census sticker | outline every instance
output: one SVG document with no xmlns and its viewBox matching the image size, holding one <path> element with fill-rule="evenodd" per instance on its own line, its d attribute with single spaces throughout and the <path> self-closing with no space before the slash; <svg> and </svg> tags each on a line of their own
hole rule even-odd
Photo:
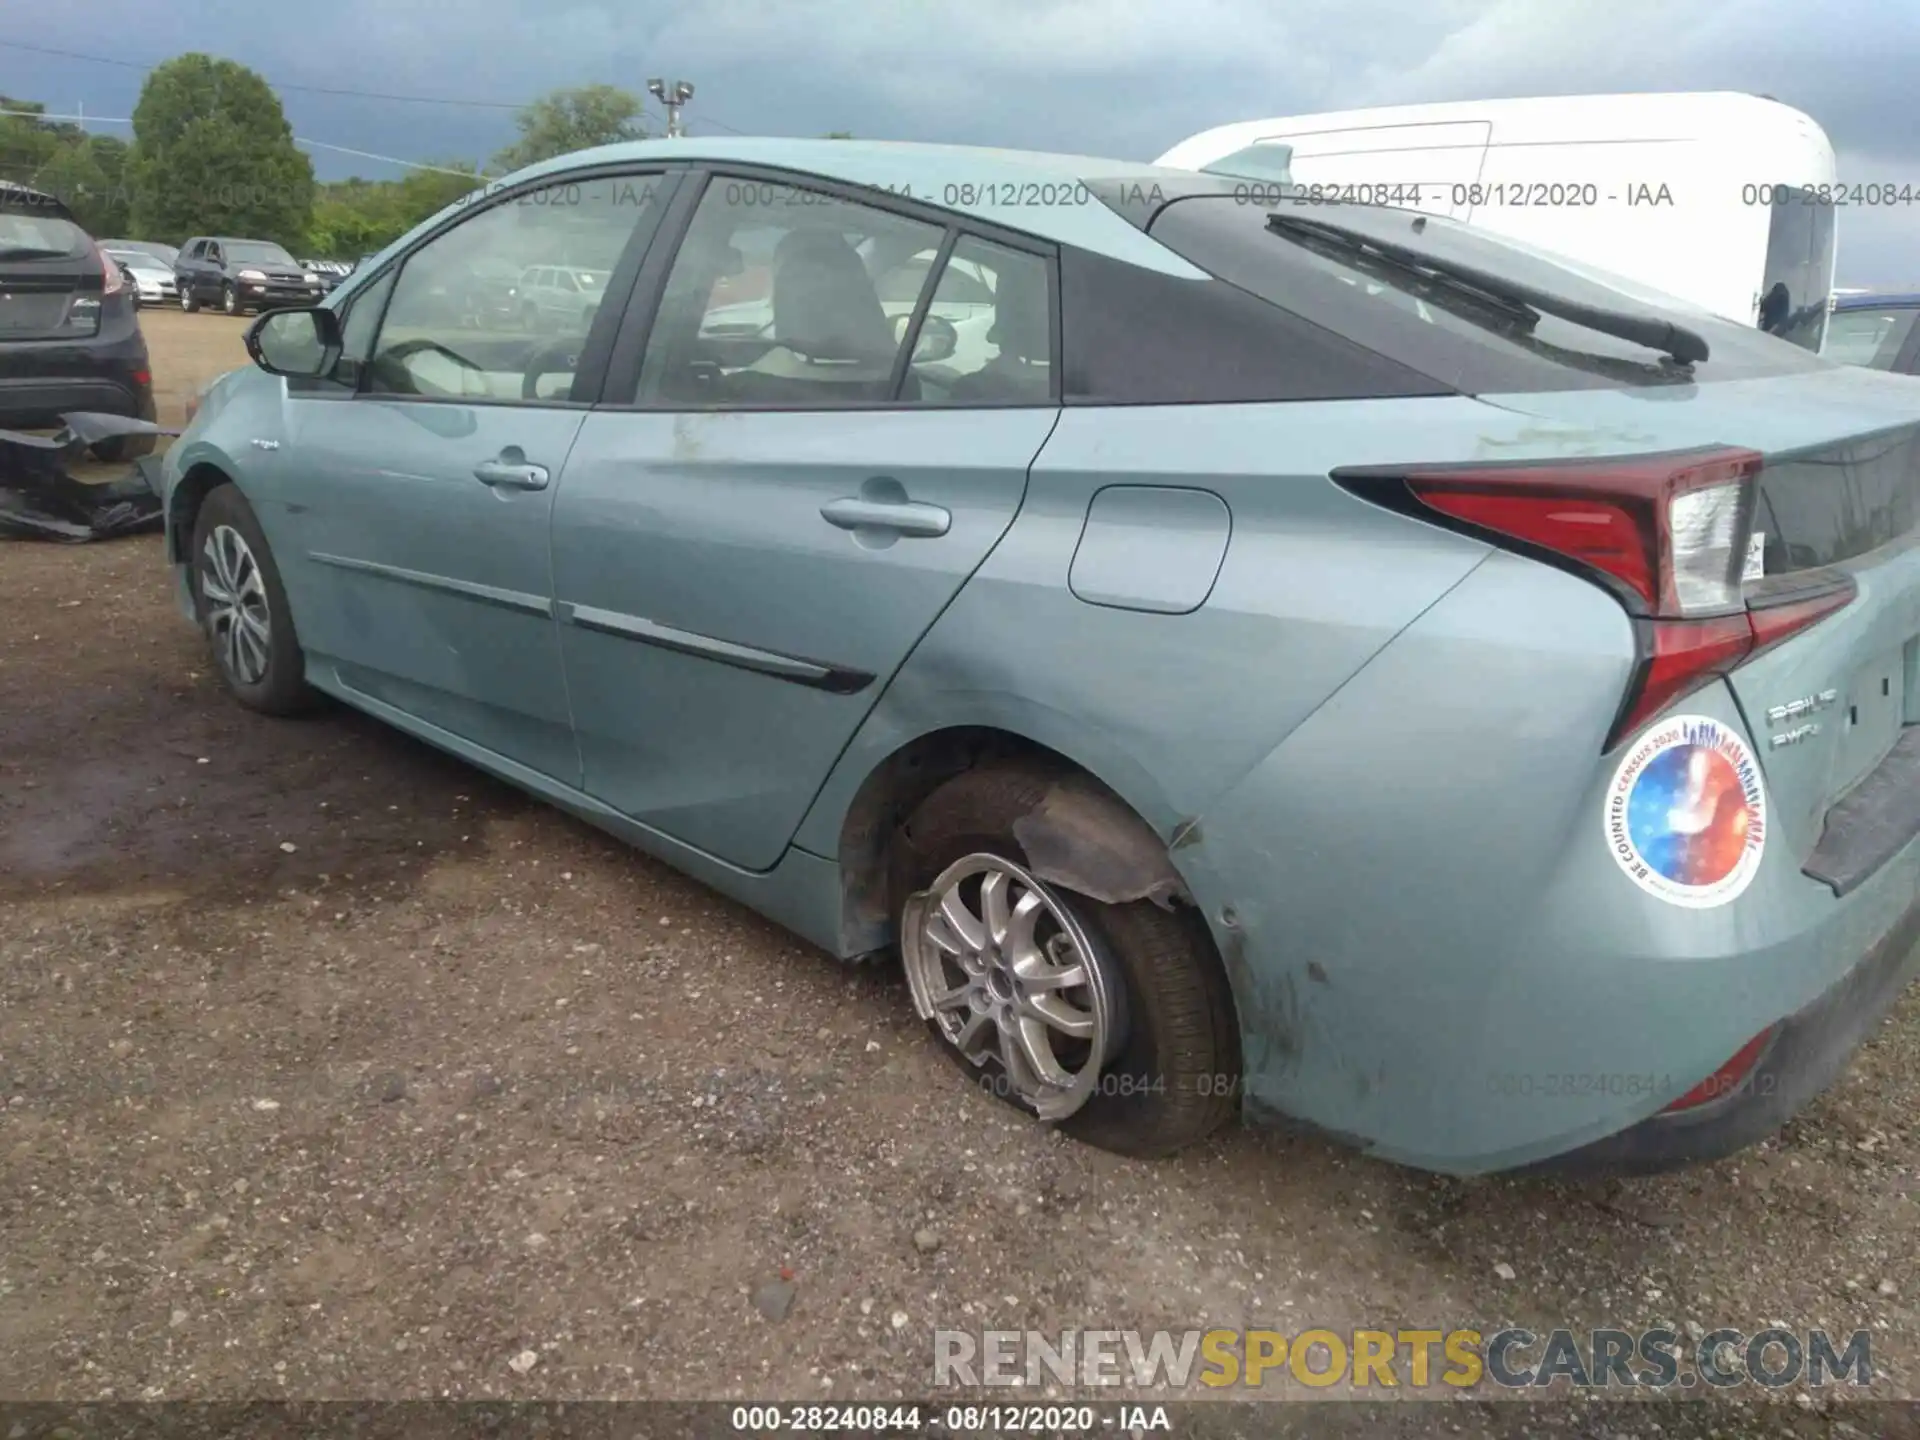
<svg viewBox="0 0 1920 1440">
<path fill-rule="evenodd" d="M 1758 762 L 1743 737 L 1719 721 L 1703 716 L 1679 716 L 1660 723 L 1631 744 L 1606 793 L 1604 816 L 1607 844 L 1617 863 L 1639 887 L 1670 903 L 1691 908 L 1710 908 L 1730 902 L 1745 890 L 1760 864 L 1766 838 L 1766 802 Z"/>
</svg>

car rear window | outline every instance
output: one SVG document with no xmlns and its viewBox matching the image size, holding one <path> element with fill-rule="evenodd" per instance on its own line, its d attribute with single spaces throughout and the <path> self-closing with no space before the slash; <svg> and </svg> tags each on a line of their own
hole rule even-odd
<svg viewBox="0 0 1920 1440">
<path fill-rule="evenodd" d="M 1213 275 L 1466 394 L 1502 393 L 1743 379 L 1820 368 L 1825 362 L 1796 346 L 1559 257 L 1443 219 L 1385 207 L 1325 203 L 1249 202 L 1244 185 L 1239 192 L 1187 196 L 1164 206 L 1151 222 L 1151 236 Z M 1665 363 L 1659 352 L 1548 314 L 1527 334 L 1418 295 L 1419 284 L 1315 251 L 1267 227 L 1269 212 L 1300 216 L 1505 278 L 1581 304 L 1669 321 L 1704 337 L 1711 357 L 1687 370 Z"/>
<path fill-rule="evenodd" d="M 10 198 L 0 202 L 0 259 L 79 258 L 87 254 L 92 241 L 78 225 L 56 214 Z"/>
</svg>

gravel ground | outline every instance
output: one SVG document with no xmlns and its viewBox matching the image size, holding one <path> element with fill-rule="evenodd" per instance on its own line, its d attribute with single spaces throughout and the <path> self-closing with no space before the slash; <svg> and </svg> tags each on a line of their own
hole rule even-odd
<svg viewBox="0 0 1920 1440">
<path fill-rule="evenodd" d="M 1169 1163 L 1136 1164 L 1060 1140 L 968 1087 L 916 1025 L 897 972 L 844 966 L 651 860 L 375 723 L 336 708 L 297 723 L 262 720 L 227 703 L 167 592 L 157 537 L 72 548 L 17 544 L 0 551 L 0 1265 L 0 1375 L 11 1398 L 886 1398 L 930 1392 L 933 1329 L 1495 1327 L 1869 1328 L 1877 1396 L 1919 1392 L 1920 993 L 1911 994 L 1841 1083 L 1773 1141 L 1732 1161 L 1657 1180 L 1580 1184 L 1435 1179 L 1357 1157 L 1311 1136 L 1239 1129 Z M 239 358 L 234 321 L 160 313 L 145 320 L 168 401 Z M 1882 1422 L 1820 1400 L 1815 1433 L 1889 1433 Z"/>
</svg>

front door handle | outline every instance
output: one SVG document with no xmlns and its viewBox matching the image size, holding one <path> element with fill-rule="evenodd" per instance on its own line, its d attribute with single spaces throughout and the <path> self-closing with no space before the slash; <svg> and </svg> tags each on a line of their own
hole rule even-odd
<svg viewBox="0 0 1920 1440">
<path fill-rule="evenodd" d="M 845 497 L 829 502 L 820 509 L 821 516 L 835 526 L 849 531 L 872 530 L 890 531 L 904 536 L 937 537 L 947 534 L 951 524 L 951 513 L 943 507 L 906 500 L 880 500 L 856 497 Z"/>
<path fill-rule="evenodd" d="M 504 453 L 500 458 L 483 462 L 474 468 L 474 477 L 482 483 L 496 489 L 535 491 L 546 489 L 549 483 L 549 471 L 542 466 L 525 462 L 516 450 L 512 456 Z"/>
</svg>

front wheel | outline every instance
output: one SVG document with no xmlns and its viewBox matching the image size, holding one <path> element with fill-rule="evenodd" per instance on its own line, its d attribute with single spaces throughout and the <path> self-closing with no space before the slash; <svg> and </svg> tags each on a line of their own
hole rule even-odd
<svg viewBox="0 0 1920 1440">
<path fill-rule="evenodd" d="M 310 708 L 318 697 L 304 679 L 304 661 L 277 566 L 250 505 L 236 487 L 228 483 L 212 491 L 202 504 L 194 526 L 192 586 L 197 614 L 225 688 L 243 705 L 267 715 L 288 715 Z"/>
<path fill-rule="evenodd" d="M 1238 1034 L 1224 973 L 1196 911 L 1163 909 L 1149 900 L 1109 905 L 1034 876 L 1012 826 L 1041 802 L 1056 777 L 1019 768 L 987 767 L 964 773 L 942 786 L 917 809 L 902 831 L 893 874 L 902 959 L 914 1000 L 937 1042 L 992 1094 L 1088 1143 L 1138 1158 L 1166 1155 L 1207 1136 L 1232 1116 L 1241 1084 Z"/>
<path fill-rule="evenodd" d="M 179 293 L 179 300 L 182 311 L 188 314 L 196 313 L 200 308 L 200 303 L 197 296 L 190 286 L 183 286 Z"/>
<path fill-rule="evenodd" d="M 236 291 L 231 284 L 227 284 L 222 287 L 222 310 L 229 315 L 237 315 L 241 313 L 241 308 Z"/>
</svg>

